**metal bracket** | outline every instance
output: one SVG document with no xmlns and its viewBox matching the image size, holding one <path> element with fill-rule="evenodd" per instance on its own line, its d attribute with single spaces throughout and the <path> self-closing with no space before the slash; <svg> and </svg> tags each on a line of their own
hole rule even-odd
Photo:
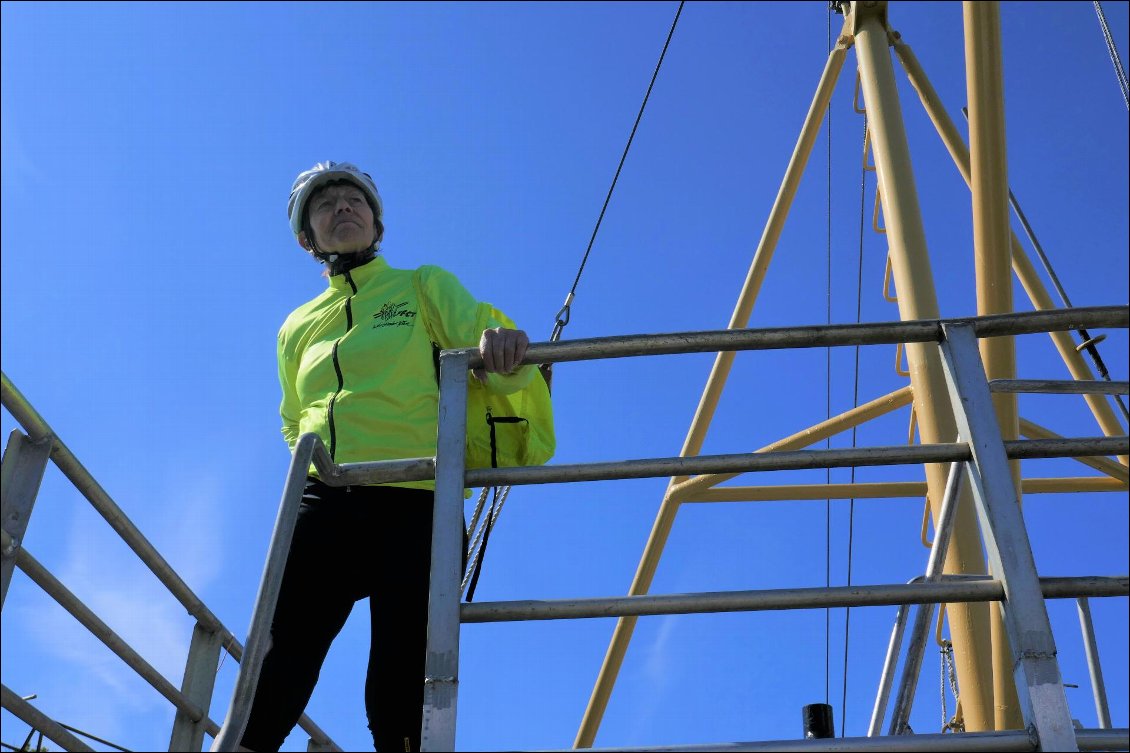
<svg viewBox="0 0 1130 753">
<path fill-rule="evenodd" d="M 1006 598 L 1000 604 L 1014 660 L 1014 676 L 1025 722 L 1034 726 L 1038 736 L 1038 750 L 1075 751 L 1079 750 L 1066 699 L 1050 623 L 1034 559 L 992 401 L 973 326 L 968 323 L 943 323 L 942 362 L 961 441 L 968 442 L 973 458 L 973 495 L 991 570 L 1003 584 Z"/>
<path fill-rule="evenodd" d="M 848 6 L 845 13 L 845 26 L 849 25 L 853 36 L 858 33 L 865 19 L 877 18 L 882 28 L 889 32 L 887 9 L 888 3 L 884 0 L 856 0 L 849 3 L 844 4 Z"/>
<path fill-rule="evenodd" d="M 34 441 L 16 428 L 11 434 L 0 466 L 0 520 L 5 536 L 0 564 L 0 609 L 4 603 L 15 564 L 15 556 L 24 538 L 31 514 L 54 443 L 54 435 L 49 435 Z"/>
</svg>

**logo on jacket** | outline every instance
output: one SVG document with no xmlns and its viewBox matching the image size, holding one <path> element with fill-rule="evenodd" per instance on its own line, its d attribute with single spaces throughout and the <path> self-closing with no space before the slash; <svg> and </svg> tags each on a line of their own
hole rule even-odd
<svg viewBox="0 0 1130 753">
<path fill-rule="evenodd" d="M 397 303 L 387 302 L 371 317 L 375 320 L 374 328 L 394 326 L 412 326 L 417 312 L 413 310 L 408 310 L 409 302 L 404 301 Z"/>
</svg>

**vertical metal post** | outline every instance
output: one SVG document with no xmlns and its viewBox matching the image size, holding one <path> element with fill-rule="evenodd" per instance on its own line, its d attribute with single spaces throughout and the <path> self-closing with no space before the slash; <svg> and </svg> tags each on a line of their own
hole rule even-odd
<svg viewBox="0 0 1130 753">
<path fill-rule="evenodd" d="M 729 328 L 743 328 L 747 326 L 756 300 L 820 129 L 846 55 L 846 45 L 842 42 L 831 51 L 756 251 L 730 322 Z M 637 620 L 634 615 L 618 620 L 574 742 L 575 749 L 592 747 Z M 642 595 L 648 592 L 673 525 L 679 502 L 672 496 L 672 487 L 686 479 L 672 478 L 668 485 L 629 591 L 629 595 Z M 718 354 L 705 386 L 681 452 L 682 457 L 699 454 L 736 354 L 731 351 Z"/>
<path fill-rule="evenodd" d="M 4 547 L 0 561 L 0 610 L 5 600 L 17 554 L 24 538 L 29 520 L 54 443 L 54 437 L 50 435 L 34 441 L 15 428 L 10 435 L 0 467 L 0 513 L 3 530 L 11 537 Z"/>
<path fill-rule="evenodd" d="M 1004 123 L 1003 84 L 999 2 L 963 2 L 967 95 L 970 106 L 970 139 L 972 208 L 977 308 L 977 315 L 1011 313 L 1013 309 L 1008 198 L 1007 153 Z M 994 674 L 994 727 L 998 730 L 1016 728 L 1022 723 L 1010 670 L 1010 652 L 999 612 L 993 611 L 991 621 Z M 1014 338 L 1010 337 L 981 339 L 979 346 L 988 379 L 1013 379 L 1016 374 Z M 1007 440 L 1017 439 L 1019 431 L 1016 394 L 998 392 L 992 398 L 1002 437 Z M 1020 461 L 1012 461 L 1010 465 L 1014 486 L 1020 487 Z"/>
<path fill-rule="evenodd" d="M 1103 729 L 1110 729 L 1112 724 L 1106 690 L 1099 658 L 1096 638 L 1088 600 L 1085 596 L 1077 599 L 1077 605 L 1094 698 L 1099 727 Z"/>
<path fill-rule="evenodd" d="M 903 320 L 940 318 L 936 294 L 908 144 L 889 49 L 890 38 L 885 18 L 886 3 L 851 3 L 852 25 L 880 189 L 883 200 L 890 256 L 897 289 L 900 315 Z M 947 606 L 967 729 L 973 732 L 992 729 L 992 650 L 988 604 L 951 604 Z M 922 444 L 952 442 L 957 433 L 937 348 L 929 343 L 911 343 L 906 348 Z M 946 560 L 946 573 L 986 573 L 980 538 L 969 494 L 963 490 L 954 524 L 952 544 Z M 936 524 L 939 517 L 945 479 L 943 465 L 925 465 L 929 500 Z"/>
<path fill-rule="evenodd" d="M 316 445 L 321 441 L 317 434 L 308 433 L 299 437 L 293 453 L 252 616 L 245 648 L 228 712 L 223 725 L 213 744 L 214 751 L 235 751 L 239 745 L 248 720 L 263 661 L 270 646 L 270 631 L 297 518 L 299 506 Z"/>
<path fill-rule="evenodd" d="M 175 717 L 168 751 L 201 751 L 208 713 L 211 703 L 221 647 L 221 638 L 217 632 L 204 629 L 198 622 L 194 627 L 181 688 L 181 692 L 204 712 L 202 719 L 194 720 L 178 708 Z"/>
<path fill-rule="evenodd" d="M 421 751 L 455 751 L 461 590 L 460 584 L 462 552 L 468 358 L 467 353 L 445 352 L 440 355 L 440 393 L 437 446 L 435 497 L 433 523 L 424 706 L 421 734 Z"/>
<path fill-rule="evenodd" d="M 943 362 L 961 440 L 968 442 L 973 457 L 973 494 L 992 571 L 1003 585 L 1005 598 L 999 606 L 1011 644 L 1013 671 L 1025 723 L 1034 729 L 1040 751 L 1077 751 L 1078 747 L 1062 683 L 1055 645 L 1037 571 L 992 403 L 972 324 L 943 324 Z"/>
<path fill-rule="evenodd" d="M 908 651 L 891 726 L 891 734 L 902 734 L 905 730 L 905 720 L 908 719 L 922 660 L 927 628 L 935 606 L 923 604 L 919 608 Z M 963 463 L 953 463 L 951 466 L 933 543 L 923 579 L 928 582 L 936 581 L 941 576 L 953 529 L 952 525 L 965 469 Z M 887 657 L 867 736 L 877 736 L 880 732 L 888 701 L 910 605 L 901 605 L 890 641 Z"/>
</svg>

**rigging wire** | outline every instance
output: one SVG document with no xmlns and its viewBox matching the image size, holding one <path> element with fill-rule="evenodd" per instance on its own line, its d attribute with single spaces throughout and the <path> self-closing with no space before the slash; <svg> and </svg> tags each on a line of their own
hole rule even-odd
<svg viewBox="0 0 1130 753">
<path fill-rule="evenodd" d="M 654 71 L 618 166 L 583 257 L 575 279 L 562 307 L 557 314 L 550 341 L 555 342 L 559 340 L 562 330 L 570 322 L 571 307 L 580 279 L 596 238 L 600 226 L 608 206 L 631 145 L 645 109 L 682 11 L 685 0 L 681 0 Z"/>
<path fill-rule="evenodd" d="M 1097 14 L 1105 41 L 1119 82 L 1120 90 L 1129 111 L 1130 109 L 1130 87 L 1128 87 L 1127 76 L 1118 53 L 1104 13 L 1099 0 L 1094 0 L 1093 4 Z"/>
<path fill-rule="evenodd" d="M 861 175 L 858 268 L 857 277 L 857 312 L 856 323 L 861 323 L 864 232 L 866 172 L 866 154 L 868 137 L 866 117 L 864 127 L 862 171 Z M 851 608 L 847 607 L 845 611 L 843 683 L 841 706 L 841 737 L 845 736 L 845 729 L 847 713 L 848 664 L 850 641 L 850 620 Z M 849 503 L 848 537 L 847 552 L 847 585 L 851 586 L 854 525 L 854 498 L 850 498 Z M 860 346 L 856 344 L 854 358 L 853 409 L 859 405 Z M 858 427 L 853 425 L 851 447 L 856 448 Z M 856 467 L 852 465 L 850 473 L 850 483 L 854 486 L 856 475 Z"/>
<path fill-rule="evenodd" d="M 827 304 L 826 318 L 829 326 L 832 320 L 832 223 L 831 214 L 832 192 L 832 108 L 829 103 L 826 113 L 827 153 L 827 192 L 826 207 L 827 229 L 826 276 Z M 825 498 L 825 587 L 831 587 L 831 500 Z M 824 703 L 829 706 L 830 690 L 830 608 L 825 608 L 825 686 Z M 832 381 L 831 368 L 832 350 L 829 346 L 826 351 L 826 419 L 831 420 L 831 385 Z M 835 9 L 829 5 L 827 16 L 826 39 L 827 53 L 831 54 L 831 17 Z M 826 485 L 831 485 L 831 469 L 825 468 Z M 825 440 L 826 448 L 831 449 L 831 436 Z"/>
<path fill-rule="evenodd" d="M 563 327 L 569 323 L 572 301 L 598 232 L 650 96 L 681 14 L 685 0 L 681 0 L 677 10 L 627 142 L 572 286 L 563 306 L 557 313 L 549 342 L 559 341 Z M 510 485 L 502 487 L 495 487 L 493 498 L 489 512 L 483 518 L 479 529 L 475 531 L 489 490 L 484 487 L 467 533 L 470 544 L 468 550 L 468 562 L 461 585 L 468 602 L 472 601 L 481 568 L 482 559 L 490 533 L 496 523 L 511 489 Z M 542 367 L 548 385 L 551 379 L 551 363 Z"/>
</svg>

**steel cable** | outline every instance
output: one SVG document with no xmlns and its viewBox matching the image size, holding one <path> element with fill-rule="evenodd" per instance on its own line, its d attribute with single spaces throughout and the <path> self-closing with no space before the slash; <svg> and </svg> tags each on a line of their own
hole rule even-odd
<svg viewBox="0 0 1130 753">
<path fill-rule="evenodd" d="M 563 306 L 557 313 L 550 340 L 557 343 L 565 325 L 569 324 L 572 301 L 598 232 L 650 96 L 678 22 L 685 0 L 681 0 L 630 134 L 574 281 Z M 461 588 L 465 592 L 470 583 L 478 580 L 473 575 L 481 565 L 481 560 L 487 537 L 497 520 L 512 487 L 503 486 L 495 498 L 497 505 L 484 519 L 469 548 L 468 567 L 465 572 Z M 484 489 L 475 513 L 471 529 L 475 528 L 488 492 Z M 546 364 L 544 374 L 549 382 L 551 364 Z M 473 585 L 468 593 L 468 601 L 473 596 Z M 477 546 L 481 538 L 484 546 Z"/>
<path fill-rule="evenodd" d="M 575 293 L 615 187 L 642 117 L 682 11 L 685 0 L 681 0 L 643 100 L 598 218 L 575 279 L 562 307 L 557 314 L 550 341 L 555 342 L 559 340 L 562 330 L 570 321 L 571 307 Z"/>
<path fill-rule="evenodd" d="M 1130 87 L 1128 87 L 1127 76 L 1120 59 L 1112 36 L 1099 0 L 1094 0 L 1094 5 L 1102 31 L 1118 80 L 1121 92 L 1128 109 L 1130 111 Z"/>
</svg>

